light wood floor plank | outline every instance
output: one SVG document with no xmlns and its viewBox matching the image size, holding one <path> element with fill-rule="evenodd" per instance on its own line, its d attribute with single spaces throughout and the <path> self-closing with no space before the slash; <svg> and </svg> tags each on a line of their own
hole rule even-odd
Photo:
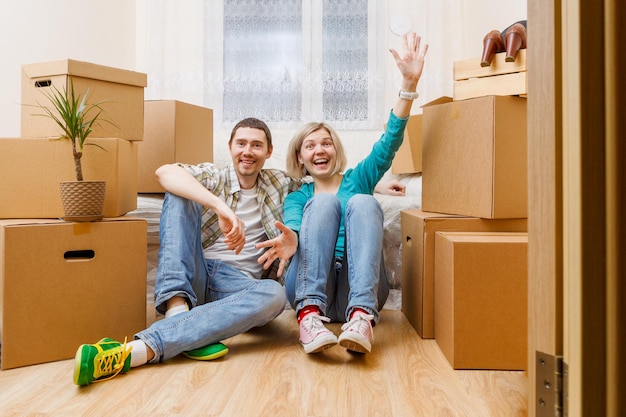
<svg viewBox="0 0 626 417">
<path fill-rule="evenodd" d="M 146 416 L 326 416 L 330 417 L 353 416 L 420 416 L 517 417 L 526 415 L 527 379 L 524 372 L 489 371 L 454 371 L 439 349 L 435 340 L 422 340 L 399 310 L 383 310 L 381 322 L 375 328 L 375 338 L 372 354 L 353 354 L 338 346 L 316 355 L 306 355 L 298 342 L 298 330 L 293 310 L 287 310 L 270 324 L 225 341 L 231 351 L 223 359 L 210 362 L 196 362 L 180 356 L 164 364 L 142 366 L 110 381 L 79 388 L 72 384 L 73 361 L 63 361 L 9 370 L 0 372 L 0 416 L 98 416 L 121 415 Z M 338 334 L 341 326 L 333 323 L 330 328 Z"/>
</svg>

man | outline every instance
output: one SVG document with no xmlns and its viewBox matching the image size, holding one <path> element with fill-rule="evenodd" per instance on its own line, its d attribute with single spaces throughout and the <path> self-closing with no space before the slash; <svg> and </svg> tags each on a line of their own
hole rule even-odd
<svg viewBox="0 0 626 417">
<path fill-rule="evenodd" d="M 222 169 L 208 163 L 197 165 L 173 164 L 161 166 L 155 173 L 166 192 L 160 222 L 160 246 L 155 291 L 155 308 L 166 317 L 135 335 L 134 340 L 124 344 L 106 338 L 94 344 L 80 345 L 75 360 L 74 382 L 79 386 L 112 378 L 120 372 L 128 372 L 132 367 L 165 361 L 182 353 L 193 359 L 208 360 L 223 356 L 228 350 L 220 341 L 267 323 L 279 315 L 286 306 L 284 287 L 274 279 L 258 279 L 280 277 L 297 243 L 297 235 L 282 225 L 282 204 L 288 193 L 298 188 L 300 183 L 287 177 L 281 170 L 262 169 L 273 150 L 270 130 L 264 122 L 251 117 L 239 122 L 233 129 L 228 143 L 233 163 Z"/>
</svg>

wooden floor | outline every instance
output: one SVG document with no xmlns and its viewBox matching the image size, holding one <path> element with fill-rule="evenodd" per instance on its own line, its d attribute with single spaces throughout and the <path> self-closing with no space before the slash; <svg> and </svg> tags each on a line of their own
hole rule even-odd
<svg viewBox="0 0 626 417">
<path fill-rule="evenodd" d="M 353 354 L 338 346 L 316 355 L 306 355 L 299 344 L 294 310 L 287 310 L 269 325 L 225 341 L 231 350 L 224 358 L 210 362 L 196 362 L 180 356 L 163 364 L 142 366 L 112 380 L 85 387 L 77 387 L 72 383 L 73 360 L 0 371 L 0 416 L 246 416 L 327 416 L 331 417 L 356 416 L 449 416 L 494 417 L 527 416 L 527 375 L 523 372 L 483 371 L 453 371 L 434 340 L 424 340 L 419 337 L 399 310 L 382 310 L 380 323 L 375 327 L 375 338 L 372 354 Z M 331 324 L 330 328 L 338 334 L 340 324 Z"/>
</svg>

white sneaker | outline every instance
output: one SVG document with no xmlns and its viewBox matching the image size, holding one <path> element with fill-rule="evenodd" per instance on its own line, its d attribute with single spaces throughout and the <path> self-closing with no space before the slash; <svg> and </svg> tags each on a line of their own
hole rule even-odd
<svg viewBox="0 0 626 417">
<path fill-rule="evenodd" d="M 315 313 L 309 313 L 301 321 L 299 325 L 300 335 L 300 341 L 302 344 L 306 353 L 316 353 L 329 348 L 337 344 L 337 337 L 329 330 L 324 326 L 323 322 L 330 322 L 329 318 L 321 316 Z"/>
<path fill-rule="evenodd" d="M 350 321 L 346 323 L 341 327 L 342 333 L 339 338 L 338 341 L 340 345 L 351 351 L 362 353 L 369 353 L 371 350 L 371 343 L 373 340 L 373 331 L 371 322 L 374 318 L 373 315 L 358 313 L 357 312 Z"/>
</svg>

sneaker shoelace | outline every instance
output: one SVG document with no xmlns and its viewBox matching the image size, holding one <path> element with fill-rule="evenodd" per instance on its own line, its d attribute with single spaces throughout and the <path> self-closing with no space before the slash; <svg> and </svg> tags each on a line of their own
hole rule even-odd
<svg viewBox="0 0 626 417">
<path fill-rule="evenodd" d="M 343 325 L 342 324 L 341 330 L 344 331 L 348 330 L 356 332 L 363 335 L 368 335 L 373 341 L 373 334 L 370 330 L 371 325 L 371 321 L 374 317 L 372 315 L 364 314 L 356 314 L 352 319 Z"/>
<path fill-rule="evenodd" d="M 99 369 L 102 375 L 110 374 L 108 377 L 95 379 L 93 382 L 99 382 L 108 380 L 113 378 L 121 372 L 128 357 L 132 349 L 132 345 L 127 347 L 127 341 L 125 337 L 124 343 L 118 348 L 103 350 L 100 346 L 96 346 L 100 351 L 94 359 L 94 365 L 95 369 Z"/>
<path fill-rule="evenodd" d="M 324 326 L 323 322 L 330 322 L 330 319 L 327 317 L 315 314 L 308 314 L 303 320 L 302 324 L 304 328 L 308 333 L 312 334 L 316 334 L 325 331 L 329 330 Z"/>
</svg>

